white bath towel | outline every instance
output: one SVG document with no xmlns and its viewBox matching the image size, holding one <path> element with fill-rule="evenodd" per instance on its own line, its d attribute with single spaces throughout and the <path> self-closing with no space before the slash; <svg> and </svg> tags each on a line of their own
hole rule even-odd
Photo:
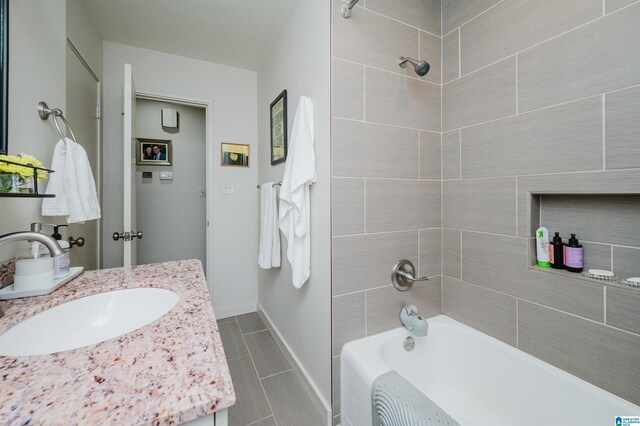
<svg viewBox="0 0 640 426">
<path fill-rule="evenodd" d="M 42 205 L 42 216 L 67 216 L 67 223 L 74 223 L 97 219 L 101 218 L 101 212 L 97 197 L 96 186 L 86 152 L 82 146 L 68 138 L 57 142 L 52 159 L 51 168 L 56 172 L 50 175 L 46 193 L 55 195 L 55 198 L 44 198 Z"/>
<path fill-rule="evenodd" d="M 317 180 L 315 164 L 314 139 L 314 109 L 312 101 L 307 97 L 301 96 L 296 110 L 287 160 L 280 193 L 279 225 L 288 241 L 287 256 L 292 268 L 292 281 L 295 288 L 300 288 L 308 280 L 310 273 L 311 250 L 310 245 L 310 201 L 309 186 Z"/>
<path fill-rule="evenodd" d="M 276 200 L 276 190 L 273 182 L 261 184 L 260 198 L 261 196 L 260 227 L 260 240 L 258 260 L 259 267 L 263 269 L 269 269 L 273 267 L 280 267 L 281 261 L 280 235 L 278 225 L 278 216 Z"/>
</svg>

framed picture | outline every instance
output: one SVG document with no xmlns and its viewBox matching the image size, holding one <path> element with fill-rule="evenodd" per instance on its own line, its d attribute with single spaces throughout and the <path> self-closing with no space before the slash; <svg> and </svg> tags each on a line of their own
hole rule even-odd
<svg viewBox="0 0 640 426">
<path fill-rule="evenodd" d="M 0 0 L 0 154 L 8 154 L 8 72 L 9 68 L 8 59 L 9 39 L 8 41 L 9 29 L 8 21 L 9 7 L 9 0 Z"/>
<path fill-rule="evenodd" d="M 271 166 L 285 161 L 287 154 L 287 91 L 283 90 L 274 101 L 270 104 L 271 142 Z"/>
<path fill-rule="evenodd" d="M 137 138 L 137 165 L 154 165 L 163 166 L 172 165 L 172 147 L 171 140 L 147 139 Z"/>
<path fill-rule="evenodd" d="M 221 142 L 221 166 L 244 167 L 249 167 L 249 162 L 250 146 L 245 144 L 238 144 L 225 142 Z"/>
</svg>

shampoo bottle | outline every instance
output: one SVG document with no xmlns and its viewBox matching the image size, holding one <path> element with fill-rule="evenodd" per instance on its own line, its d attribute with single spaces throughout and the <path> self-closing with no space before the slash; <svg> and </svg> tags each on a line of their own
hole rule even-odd
<svg viewBox="0 0 640 426">
<path fill-rule="evenodd" d="M 564 254 L 564 260 L 565 268 L 569 271 L 579 273 L 583 271 L 583 246 L 581 245 L 576 237 L 576 234 L 571 234 L 571 238 L 569 239 L 568 243 L 565 247 Z"/>
<path fill-rule="evenodd" d="M 550 267 L 551 265 L 549 255 L 549 237 L 547 228 L 542 227 L 537 229 L 536 234 L 536 243 L 537 265 L 541 267 Z"/>
<path fill-rule="evenodd" d="M 564 244 L 558 232 L 556 232 L 552 240 L 552 244 L 550 246 L 550 260 L 552 268 L 559 269 L 564 269 Z"/>
</svg>

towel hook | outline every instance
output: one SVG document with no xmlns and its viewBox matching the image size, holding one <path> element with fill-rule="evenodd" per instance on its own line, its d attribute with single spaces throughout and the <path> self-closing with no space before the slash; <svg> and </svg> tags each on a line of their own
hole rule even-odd
<svg viewBox="0 0 640 426">
<path fill-rule="evenodd" d="M 72 141 L 77 142 L 75 135 L 68 122 L 65 118 L 61 109 L 57 108 L 52 109 L 48 107 L 47 102 L 41 101 L 38 105 L 38 114 L 41 119 L 46 121 L 53 114 L 54 124 L 58 132 L 64 140 L 65 136 L 66 137 L 59 124 L 57 120 L 58 116 L 62 120 L 71 135 Z"/>
</svg>

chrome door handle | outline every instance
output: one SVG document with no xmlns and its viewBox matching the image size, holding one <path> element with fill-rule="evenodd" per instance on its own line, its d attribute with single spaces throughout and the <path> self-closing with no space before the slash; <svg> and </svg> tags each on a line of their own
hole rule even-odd
<svg viewBox="0 0 640 426">
<path fill-rule="evenodd" d="M 114 241 L 119 241 L 117 240 L 121 239 L 125 241 L 130 241 L 131 237 L 130 233 L 128 232 L 121 232 L 123 233 L 114 232 L 112 236 L 112 237 Z"/>
<path fill-rule="evenodd" d="M 79 247 L 81 247 L 85 244 L 85 240 L 84 237 L 79 237 L 76 239 L 74 239 L 71 235 L 68 239 L 68 241 L 70 245 L 70 247 L 74 247 L 72 246 L 76 245 Z"/>
<path fill-rule="evenodd" d="M 136 232 L 130 231 L 132 232 L 124 232 L 120 233 L 116 232 L 113 233 L 112 237 L 114 241 L 119 241 L 117 240 L 121 239 L 125 241 L 130 241 L 134 239 L 135 238 L 142 239 L 143 237 L 143 232 L 141 231 Z"/>
<path fill-rule="evenodd" d="M 402 258 L 393 268 L 391 278 L 393 284 L 395 288 L 401 291 L 406 291 L 417 281 L 426 281 L 430 278 L 426 276 L 415 278 L 415 268 L 412 262 Z"/>
</svg>

